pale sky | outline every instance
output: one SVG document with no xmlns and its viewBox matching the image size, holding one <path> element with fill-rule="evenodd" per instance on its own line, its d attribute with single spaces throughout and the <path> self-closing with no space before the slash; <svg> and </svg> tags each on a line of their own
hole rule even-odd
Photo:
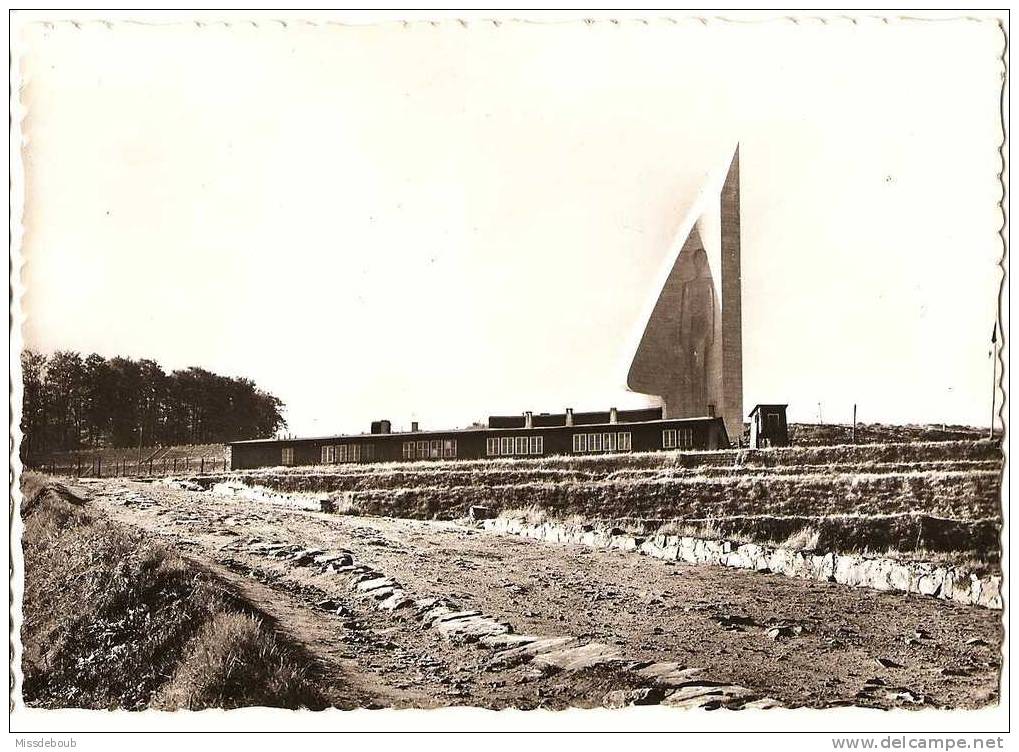
<svg viewBox="0 0 1019 752">
<path fill-rule="evenodd" d="M 627 350 L 674 237 L 704 178 L 741 143 L 744 375 L 744 403 L 789 402 L 791 419 L 837 421 L 848 421 L 855 401 L 862 421 L 987 423 L 992 379 L 989 339 L 997 307 L 1002 34 L 991 21 L 735 23 L 637 23 L 334 25 L 61 25 L 29 28 L 25 36 L 25 340 L 29 347 L 155 358 L 168 370 L 192 365 L 252 379 L 287 402 L 290 431 L 300 434 L 366 431 L 372 418 L 442 429 L 498 413 L 643 407 L 650 399 L 624 390 Z"/>
</svg>

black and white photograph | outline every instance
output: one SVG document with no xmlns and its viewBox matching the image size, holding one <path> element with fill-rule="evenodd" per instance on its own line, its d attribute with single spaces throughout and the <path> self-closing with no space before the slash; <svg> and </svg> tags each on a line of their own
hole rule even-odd
<svg viewBox="0 0 1019 752">
<path fill-rule="evenodd" d="M 731 748 L 726 733 L 779 733 L 763 749 L 930 748 L 947 733 L 970 749 L 1003 749 L 1008 724 L 1008 12 L 316 12 L 312 11 L 12 11 L 11 18 L 10 737 L 89 749 L 137 749 L 128 736 L 102 747 L 88 732 L 657 731 L 714 733 L 695 748 Z M 212 749 L 230 741 L 199 736 L 178 741 Z"/>
</svg>

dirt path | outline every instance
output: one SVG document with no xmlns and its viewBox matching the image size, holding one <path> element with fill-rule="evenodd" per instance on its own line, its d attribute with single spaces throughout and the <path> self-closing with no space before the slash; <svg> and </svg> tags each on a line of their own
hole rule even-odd
<svg viewBox="0 0 1019 752">
<path fill-rule="evenodd" d="M 381 684 L 374 675 L 363 670 L 350 651 L 341 629 L 337 629 L 336 618 L 310 606 L 299 593 L 293 594 L 282 588 L 275 588 L 232 561 L 226 566 L 207 557 L 195 556 L 192 550 L 192 558 L 197 558 L 221 580 L 230 584 L 249 602 L 257 604 L 261 610 L 275 621 L 275 627 L 306 649 L 322 670 L 319 681 L 323 684 L 320 688 L 334 707 L 345 709 L 380 707 L 429 707 L 435 704 L 429 694 L 407 687 Z"/>
<path fill-rule="evenodd" d="M 676 564 L 629 553 L 600 551 L 502 536 L 451 523 L 341 516 L 112 479 L 90 485 L 95 504 L 115 519 L 159 535 L 188 555 L 229 569 L 239 581 L 253 583 L 249 595 L 280 620 L 281 625 L 360 683 L 377 704 L 422 707 L 450 704 L 530 707 L 602 704 L 608 691 L 640 686 L 633 673 L 650 664 L 702 671 L 708 685 L 729 686 L 752 697 L 771 697 L 788 706 L 864 705 L 878 707 L 973 707 L 997 701 L 1001 612 L 899 594 L 885 593 L 719 567 Z M 509 625 L 515 634 L 572 637 L 572 644 L 627 660 L 626 666 L 608 660 L 574 672 L 543 666 L 542 657 L 503 667 L 493 665 L 491 650 L 455 639 L 405 608 L 389 613 L 351 589 L 348 579 L 257 550 L 268 542 L 348 552 L 357 562 L 394 581 L 410 599 L 450 598 L 466 615 L 475 610 Z"/>
</svg>

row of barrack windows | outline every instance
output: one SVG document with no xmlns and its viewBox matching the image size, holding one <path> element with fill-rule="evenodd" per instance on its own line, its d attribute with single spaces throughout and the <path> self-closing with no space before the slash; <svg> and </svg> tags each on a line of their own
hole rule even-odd
<svg viewBox="0 0 1019 752">
<path fill-rule="evenodd" d="M 572 435 L 574 453 L 620 452 L 631 451 L 631 432 L 607 432 L 603 433 L 580 433 Z M 486 441 L 486 456 L 542 455 L 544 451 L 543 436 L 490 437 Z M 455 439 L 434 439 L 403 442 L 402 455 L 404 459 L 457 458 L 457 443 Z M 324 445 L 321 449 L 321 460 L 323 464 L 370 461 L 376 459 L 376 446 L 371 444 Z M 662 433 L 662 444 L 664 449 L 693 449 L 693 429 L 665 429 Z M 294 447 L 283 447 L 282 452 L 282 465 L 294 465 Z"/>
<path fill-rule="evenodd" d="M 508 437 L 495 437 L 486 439 L 486 455 L 490 457 L 497 456 L 532 455 L 540 455 L 544 453 L 544 444 L 542 436 L 510 436 Z"/>
<path fill-rule="evenodd" d="M 373 461 L 376 457 L 376 444 L 342 444 L 321 446 L 321 463 L 326 464 L 332 464 L 354 462 Z M 292 456 L 290 463 L 286 462 L 286 457 L 284 457 L 284 464 L 292 464 Z"/>
<path fill-rule="evenodd" d="M 573 435 L 573 453 L 620 452 L 627 452 L 632 450 L 631 432 L 607 432 L 605 433 L 579 433 Z"/>
<path fill-rule="evenodd" d="M 688 428 L 682 428 L 680 429 L 667 429 L 663 430 L 663 449 L 688 449 L 693 448 L 693 430 Z"/>
<path fill-rule="evenodd" d="M 402 444 L 402 457 L 409 460 L 424 459 L 457 458 L 457 439 L 433 439 L 431 440 L 407 441 Z"/>
</svg>

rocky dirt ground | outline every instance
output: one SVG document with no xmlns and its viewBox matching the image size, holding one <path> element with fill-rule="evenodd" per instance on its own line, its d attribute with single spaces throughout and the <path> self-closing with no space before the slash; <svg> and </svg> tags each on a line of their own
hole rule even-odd
<svg viewBox="0 0 1019 752">
<path fill-rule="evenodd" d="M 237 584 L 293 638 L 307 646 L 327 669 L 351 683 L 350 691 L 369 706 L 426 707 L 449 705 L 532 708 L 660 703 L 684 707 L 863 706 L 884 708 L 975 707 L 998 701 L 1002 612 L 930 599 L 718 567 L 678 564 L 633 554 L 545 543 L 486 532 L 466 523 L 330 515 L 300 507 L 258 502 L 152 484 L 113 479 L 87 482 L 93 508 L 122 523 L 141 528 Z"/>
</svg>

